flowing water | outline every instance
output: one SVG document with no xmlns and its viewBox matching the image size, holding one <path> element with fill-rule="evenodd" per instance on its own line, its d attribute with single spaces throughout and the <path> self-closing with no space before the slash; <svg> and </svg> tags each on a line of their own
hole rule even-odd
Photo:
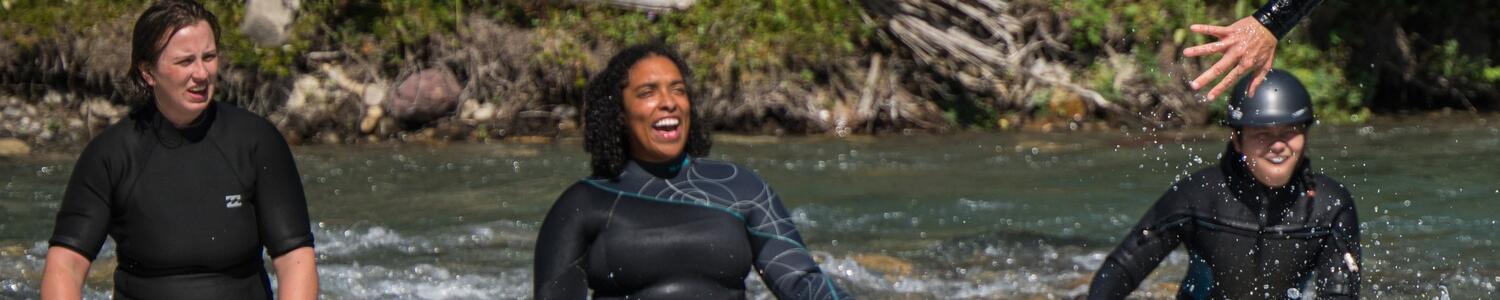
<svg viewBox="0 0 1500 300">
<path fill-rule="evenodd" d="M 864 298 L 1062 298 L 1085 294 L 1090 276 L 1124 233 L 1172 182 L 1191 171 L 1211 166 L 1225 146 L 1223 130 L 1156 132 L 1137 128 L 1110 132 L 1042 135 L 1014 133 L 836 139 L 719 136 L 712 157 L 755 168 L 783 197 L 820 263 L 841 285 Z M 575 138 L 547 144 L 352 146 L 311 146 L 295 148 L 314 224 L 324 297 L 332 299 L 509 299 L 529 297 L 535 232 L 551 203 L 564 188 L 587 173 L 587 159 Z M 1344 182 L 1355 195 L 1363 228 L 1365 297 L 1402 299 L 1495 298 L 1500 281 L 1500 208 L 1500 156 L 1500 128 L 1479 121 L 1442 124 L 1412 122 L 1354 127 L 1319 126 L 1309 135 L 1314 168 Z M 34 298 L 38 290 L 48 237 L 74 153 L 0 161 L 0 298 Z M 1168 259 L 1135 295 L 1149 298 L 1170 298 L 1186 266 L 1181 250 Z M 87 282 L 88 297 L 107 298 L 114 258 L 108 245 Z M 754 298 L 770 298 L 754 277 L 749 279 Z"/>
</svg>

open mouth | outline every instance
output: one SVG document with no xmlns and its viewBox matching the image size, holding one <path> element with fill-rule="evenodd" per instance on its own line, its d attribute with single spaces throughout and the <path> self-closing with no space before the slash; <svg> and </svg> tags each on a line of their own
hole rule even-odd
<svg viewBox="0 0 1500 300">
<path fill-rule="evenodd" d="M 1286 161 L 1287 161 L 1288 157 L 1282 156 L 1279 156 L 1275 157 L 1271 157 L 1267 159 L 1269 161 L 1274 164 L 1280 164 Z"/>
<path fill-rule="evenodd" d="M 681 136 L 681 132 L 680 128 L 681 120 L 676 117 L 669 117 L 660 119 L 653 124 L 652 127 L 654 135 L 660 140 L 666 142 L 672 142 L 678 140 Z"/>
<path fill-rule="evenodd" d="M 188 93 L 193 96 L 193 100 L 201 101 L 206 100 L 208 96 L 208 87 L 205 85 L 199 86 L 193 87 L 188 89 Z"/>
</svg>

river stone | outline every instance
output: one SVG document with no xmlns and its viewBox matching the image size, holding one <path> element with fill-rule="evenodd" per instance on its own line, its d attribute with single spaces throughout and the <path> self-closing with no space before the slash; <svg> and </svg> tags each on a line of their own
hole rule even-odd
<svg viewBox="0 0 1500 300">
<path fill-rule="evenodd" d="M 81 114 L 85 116 L 90 116 L 108 119 L 113 119 L 122 116 L 126 111 L 126 109 L 118 108 L 105 99 L 99 98 L 95 98 L 86 101 L 83 105 L 80 105 Z"/>
<path fill-rule="evenodd" d="M 0 157 L 17 157 L 29 155 L 32 149 L 24 142 L 15 138 L 0 138 Z"/>
<path fill-rule="evenodd" d="M 300 5 L 300 0 L 248 0 L 245 7 L 245 15 L 239 29 L 244 35 L 258 46 L 263 47 L 276 47 L 282 45 L 286 40 L 289 25 L 293 22 L 296 11 Z"/>
<path fill-rule="evenodd" d="M 389 88 L 384 83 L 376 82 L 365 85 L 362 94 L 362 101 L 368 106 L 375 106 L 382 105 L 386 97 L 389 92 Z"/>
<path fill-rule="evenodd" d="M 908 276 L 912 275 L 914 269 L 913 264 L 905 260 L 887 255 L 875 254 L 856 254 L 851 258 L 867 269 L 878 271 L 887 275 L 898 276 Z"/>
<path fill-rule="evenodd" d="M 454 75 L 444 69 L 427 69 L 414 74 L 408 77 L 397 86 L 387 103 L 388 113 L 395 118 L 401 121 L 411 123 L 425 123 L 450 114 L 456 110 L 459 103 L 461 87 Z"/>
<path fill-rule="evenodd" d="M 483 122 L 491 120 L 495 116 L 496 110 L 496 106 L 492 103 L 486 102 L 478 106 L 471 117 L 473 120 Z"/>
<path fill-rule="evenodd" d="M 379 121 L 384 115 L 383 109 L 379 106 L 368 106 L 364 117 L 360 123 L 360 132 L 367 134 L 373 133 L 379 124 Z"/>
</svg>

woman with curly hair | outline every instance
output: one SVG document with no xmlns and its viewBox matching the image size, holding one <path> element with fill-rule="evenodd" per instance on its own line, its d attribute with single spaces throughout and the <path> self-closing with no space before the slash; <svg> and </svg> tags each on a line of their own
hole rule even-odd
<svg viewBox="0 0 1500 300">
<path fill-rule="evenodd" d="M 612 58 L 605 70 L 589 81 L 585 97 L 585 149 L 591 156 L 592 175 L 575 183 L 559 197 L 543 222 L 535 249 L 534 294 L 537 299 L 586 298 L 592 289 L 594 298 L 744 299 L 746 277 L 754 267 L 775 296 L 785 299 L 849 299 L 814 262 L 777 194 L 750 169 L 705 158 L 712 144 L 693 110 L 690 69 L 674 51 L 660 43 L 629 47 Z"/>
</svg>

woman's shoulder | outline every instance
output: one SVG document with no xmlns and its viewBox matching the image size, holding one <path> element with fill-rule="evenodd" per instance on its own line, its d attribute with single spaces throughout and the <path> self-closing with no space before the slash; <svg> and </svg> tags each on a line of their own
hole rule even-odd
<svg viewBox="0 0 1500 300">
<path fill-rule="evenodd" d="M 1315 173 L 1310 176 L 1316 185 L 1317 193 L 1328 196 L 1332 199 L 1347 200 L 1338 202 L 1344 205 L 1353 206 L 1353 201 L 1352 194 L 1346 185 L 1330 176 L 1320 173 Z"/>
<path fill-rule="evenodd" d="M 101 132 L 90 140 L 82 153 L 84 157 L 124 157 L 142 145 L 141 139 L 147 136 L 145 129 L 139 128 L 136 120 L 129 118 L 125 118 L 107 127 Z"/>
<path fill-rule="evenodd" d="M 216 122 L 221 122 L 229 128 L 236 130 L 237 133 L 242 131 L 249 130 L 249 132 L 271 132 L 275 133 L 279 132 L 271 122 L 265 118 L 255 113 L 229 103 L 216 103 L 215 105 L 221 119 Z"/>
<path fill-rule="evenodd" d="M 1218 166 L 1210 166 L 1182 176 L 1176 180 L 1171 188 L 1174 191 L 1180 191 L 1216 190 L 1223 188 L 1227 182 L 1224 169 Z"/>
</svg>

